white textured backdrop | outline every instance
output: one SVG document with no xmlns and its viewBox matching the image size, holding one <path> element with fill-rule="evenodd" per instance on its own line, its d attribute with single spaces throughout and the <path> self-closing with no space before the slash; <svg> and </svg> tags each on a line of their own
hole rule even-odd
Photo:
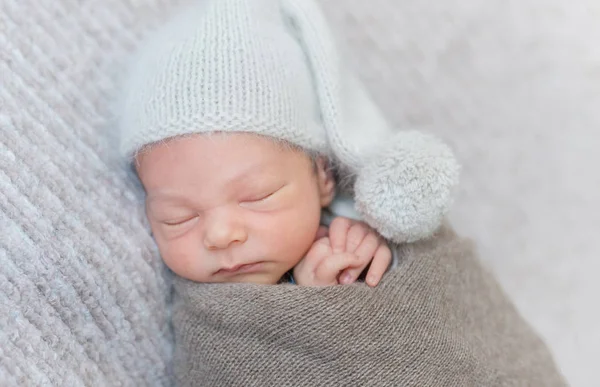
<svg viewBox="0 0 600 387">
<path fill-rule="evenodd" d="M 461 188 L 452 219 L 457 228 L 477 241 L 483 258 L 490 264 L 522 312 L 545 337 L 572 386 L 598 386 L 600 351 L 600 219 L 600 26 L 600 2 L 596 0 L 489 0 L 484 2 L 472 0 L 421 1 L 399 0 L 345 0 L 351 15 L 339 11 L 339 2 L 322 1 L 349 44 L 351 58 L 378 101 L 400 127 L 415 126 L 432 130 L 453 145 L 464 167 Z"/>
</svg>

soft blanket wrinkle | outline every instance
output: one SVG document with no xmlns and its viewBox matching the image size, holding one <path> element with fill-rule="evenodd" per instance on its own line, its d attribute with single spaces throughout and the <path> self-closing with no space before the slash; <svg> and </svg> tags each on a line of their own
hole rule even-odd
<svg viewBox="0 0 600 387">
<path fill-rule="evenodd" d="M 372 289 L 363 284 L 327 287 L 304 287 L 292 285 L 200 284 L 181 279 L 177 279 L 174 318 L 176 341 L 175 373 L 181 386 L 225 385 L 230 386 L 275 386 L 288 385 L 311 386 L 339 385 L 492 386 L 560 386 L 565 385 L 545 345 L 521 317 L 495 281 L 479 263 L 470 242 L 460 238 L 447 227 L 427 241 L 398 247 L 401 260 L 398 268 L 388 273 L 379 287 Z"/>
</svg>

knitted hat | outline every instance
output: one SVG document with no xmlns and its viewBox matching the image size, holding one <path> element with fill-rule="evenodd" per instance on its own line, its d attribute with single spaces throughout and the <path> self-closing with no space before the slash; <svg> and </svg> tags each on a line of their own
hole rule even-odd
<svg viewBox="0 0 600 387">
<path fill-rule="evenodd" d="M 363 218 L 383 236 L 398 243 L 418 240 L 431 235 L 439 226 L 451 202 L 453 189 L 458 179 L 458 167 L 450 149 L 434 137 L 420 133 L 393 130 L 355 77 L 346 69 L 323 15 L 313 0 L 205 0 L 179 15 L 151 37 L 138 53 L 126 90 L 121 123 L 121 152 L 129 158 L 146 145 L 177 136 L 218 131 L 233 132 L 252 132 L 291 142 L 307 150 L 326 155 L 338 166 L 344 182 L 350 181 L 356 208 Z"/>
</svg>

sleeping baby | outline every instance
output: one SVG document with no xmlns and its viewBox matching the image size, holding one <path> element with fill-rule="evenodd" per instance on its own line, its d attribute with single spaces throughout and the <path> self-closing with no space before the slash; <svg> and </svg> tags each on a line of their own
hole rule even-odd
<svg viewBox="0 0 600 387">
<path fill-rule="evenodd" d="M 427 237 L 437 228 L 449 204 L 458 169 L 448 148 L 432 137 L 415 132 L 394 133 L 356 80 L 345 70 L 320 10 L 310 1 L 256 0 L 206 0 L 184 11 L 147 40 L 136 57 L 126 90 L 121 129 L 121 151 L 135 166 L 146 193 L 147 215 L 163 261 L 175 274 L 196 282 L 247 282 L 271 285 L 290 280 L 300 285 L 317 286 L 352 283 L 364 272 L 367 284 L 375 287 L 394 259 L 387 242 L 405 242 Z"/>
<path fill-rule="evenodd" d="M 313 159 L 299 147 L 263 136 L 249 133 L 220 133 L 188 136 L 154 145 L 137 156 L 137 170 L 147 194 L 147 215 L 164 262 L 177 275 L 198 282 L 246 282 L 276 285 L 283 277 L 295 280 L 298 285 L 329 285 L 353 282 L 370 262 L 366 283 L 376 285 L 390 264 L 391 252 L 386 243 L 364 223 L 336 216 L 328 229 L 319 225 L 321 210 L 332 202 L 335 190 L 334 178 L 323 157 Z"/>
<path fill-rule="evenodd" d="M 162 259 L 174 273 L 173 329 L 175 340 L 173 371 L 179 386 L 315 386 L 560 385 L 547 351 L 479 263 L 471 247 L 442 224 L 459 172 L 451 150 L 433 137 L 414 131 L 394 131 L 342 60 L 323 16 L 313 0 L 205 0 L 184 10 L 149 38 L 136 55 L 125 90 L 120 130 L 121 150 L 129 165 L 134 166 L 145 190 L 147 215 Z"/>
</svg>

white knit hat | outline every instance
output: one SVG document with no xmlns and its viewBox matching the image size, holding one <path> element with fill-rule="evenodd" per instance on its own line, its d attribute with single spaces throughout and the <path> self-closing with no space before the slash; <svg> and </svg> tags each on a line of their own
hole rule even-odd
<svg viewBox="0 0 600 387">
<path fill-rule="evenodd" d="M 327 155 L 338 165 L 345 181 L 351 181 L 356 207 L 366 221 L 386 238 L 399 243 L 413 241 L 430 236 L 439 226 L 451 203 L 453 190 L 458 180 L 458 167 L 450 149 L 434 137 L 420 133 L 392 130 L 379 110 L 353 75 L 347 71 L 322 13 L 313 0 L 205 0 L 175 18 L 151 37 L 138 53 L 126 90 L 121 121 L 121 152 L 129 159 L 145 145 L 181 135 L 219 131 L 259 133 L 296 144 L 307 150 Z"/>
</svg>

